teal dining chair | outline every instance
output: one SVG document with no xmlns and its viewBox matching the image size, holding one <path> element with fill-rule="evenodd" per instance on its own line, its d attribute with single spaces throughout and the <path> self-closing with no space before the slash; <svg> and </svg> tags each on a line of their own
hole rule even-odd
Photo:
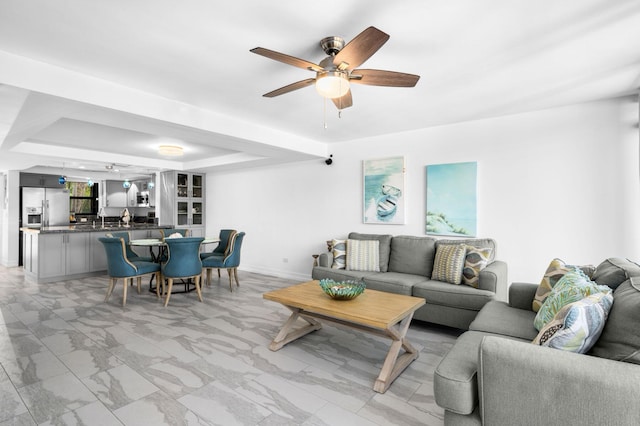
<svg viewBox="0 0 640 426">
<path fill-rule="evenodd" d="M 199 300 L 203 302 L 200 284 L 202 272 L 202 263 L 199 256 L 199 252 L 201 244 L 204 238 L 200 237 L 186 237 L 184 238 L 165 238 L 167 260 L 161 264 L 162 282 L 163 292 L 164 294 L 164 282 L 166 278 L 168 287 L 167 288 L 164 306 L 168 305 L 172 290 L 174 279 L 193 279 Z"/>
<path fill-rule="evenodd" d="M 231 236 L 237 233 L 237 231 L 232 229 L 221 229 L 219 235 L 220 241 L 216 247 L 210 252 L 205 252 L 200 254 L 201 260 L 212 255 L 224 255 L 228 248 Z"/>
<path fill-rule="evenodd" d="M 123 238 L 125 243 L 126 249 L 126 255 L 129 260 L 136 260 L 140 261 L 153 262 L 152 257 L 141 256 L 138 254 L 131 248 L 130 243 L 131 239 L 131 235 L 129 231 L 125 231 L 121 232 L 115 232 L 104 234 L 108 237 Z"/>
<path fill-rule="evenodd" d="M 239 282 L 237 273 L 237 269 L 240 263 L 240 253 L 245 232 L 239 232 L 231 236 L 227 252 L 221 255 L 217 254 L 214 254 L 203 259 L 202 264 L 203 270 L 207 272 L 207 285 L 210 285 L 212 269 L 226 269 L 229 276 L 230 291 L 233 291 L 233 281 L 235 278 L 236 285 L 239 286 Z"/>
<path fill-rule="evenodd" d="M 123 238 L 111 237 L 100 237 L 99 240 L 104 246 L 107 258 L 107 269 L 109 277 L 109 285 L 105 299 L 105 303 L 108 301 L 114 289 L 118 279 L 123 278 L 123 301 L 122 305 L 126 306 L 127 288 L 127 280 L 137 278 L 137 292 L 141 293 L 141 276 L 155 273 L 156 282 L 159 282 L 160 265 L 156 263 L 137 260 L 131 260 L 127 258 L 126 251 L 127 246 Z M 159 297 L 159 291 L 157 287 L 156 296 Z"/>
</svg>

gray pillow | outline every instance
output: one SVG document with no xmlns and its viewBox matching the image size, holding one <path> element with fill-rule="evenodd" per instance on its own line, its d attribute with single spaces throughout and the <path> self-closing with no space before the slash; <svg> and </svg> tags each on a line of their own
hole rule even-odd
<svg viewBox="0 0 640 426">
<path fill-rule="evenodd" d="M 384 234 L 364 234 L 353 232 L 351 232 L 348 237 L 348 239 L 357 240 L 379 240 L 379 262 L 380 272 L 387 272 L 389 263 L 389 259 L 391 248 L 391 243 L 392 235 Z"/>
<path fill-rule="evenodd" d="M 395 236 L 391 242 L 391 254 L 390 254 L 388 271 L 393 272 L 398 272 L 431 277 L 436 250 L 435 245 L 436 239 L 429 237 L 405 236 Z"/>
<path fill-rule="evenodd" d="M 600 337 L 589 353 L 594 356 L 633 363 L 640 364 L 640 320 L 640 277 L 633 277 L 620 284 L 614 292 L 614 302 L 604 328 Z"/>
<path fill-rule="evenodd" d="M 622 283 L 631 277 L 640 276 L 640 265 L 637 264 L 627 259 L 619 258 L 609 258 L 598 265 L 592 275 L 591 279 L 601 285 L 605 285 L 613 289 L 617 288 Z"/>
</svg>

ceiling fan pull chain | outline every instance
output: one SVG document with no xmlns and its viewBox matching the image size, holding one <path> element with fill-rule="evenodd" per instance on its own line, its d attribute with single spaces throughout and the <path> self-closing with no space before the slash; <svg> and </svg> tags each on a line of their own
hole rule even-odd
<svg viewBox="0 0 640 426">
<path fill-rule="evenodd" d="M 328 128 L 327 123 L 326 116 L 326 112 L 327 98 L 324 98 L 323 96 L 323 114 L 324 128 L 325 130 Z"/>
</svg>

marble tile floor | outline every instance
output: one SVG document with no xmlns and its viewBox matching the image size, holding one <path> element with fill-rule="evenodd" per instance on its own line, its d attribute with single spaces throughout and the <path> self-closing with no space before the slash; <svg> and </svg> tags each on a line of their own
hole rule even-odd
<svg viewBox="0 0 640 426">
<path fill-rule="evenodd" d="M 129 292 L 126 308 L 121 306 L 122 288 L 120 282 L 110 301 L 104 302 L 108 279 L 104 276 L 44 284 L 37 284 L 24 278 L 21 268 L 0 268 L 0 425 L 309 425 L 443 425 L 443 411 L 435 404 L 433 394 L 433 371 L 460 331 L 414 321 L 409 330 L 410 341 L 420 350 L 420 355 L 383 395 L 371 390 L 389 345 L 385 339 L 329 324 L 276 352 L 270 352 L 268 345 L 288 316 L 288 310 L 279 304 L 262 299 L 262 292 L 294 284 L 295 281 L 240 271 L 240 289 L 230 293 L 225 275 L 203 291 L 204 303 L 198 302 L 195 293 L 174 295 L 166 309 L 152 292 Z"/>
</svg>

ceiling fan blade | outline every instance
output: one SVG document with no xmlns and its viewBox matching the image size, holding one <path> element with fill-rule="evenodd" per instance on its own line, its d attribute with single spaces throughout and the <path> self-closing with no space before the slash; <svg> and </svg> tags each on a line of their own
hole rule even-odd
<svg viewBox="0 0 640 426">
<path fill-rule="evenodd" d="M 363 31 L 348 43 L 344 47 L 334 58 L 333 63 L 336 67 L 340 67 L 343 62 L 347 64 L 345 68 L 344 64 L 341 69 L 345 69 L 352 70 L 362 64 L 386 43 L 390 36 L 372 26 Z"/>
<path fill-rule="evenodd" d="M 292 91 L 300 89 L 306 87 L 315 83 L 315 78 L 307 79 L 293 83 L 275 90 L 270 92 L 263 95 L 263 97 L 270 97 L 268 98 L 274 97 L 291 92 Z"/>
<path fill-rule="evenodd" d="M 257 47 L 249 50 L 250 52 L 278 61 L 297 67 L 314 71 L 323 71 L 323 68 L 318 65 L 308 61 L 291 56 L 261 47 Z"/>
<path fill-rule="evenodd" d="M 417 83 L 420 77 L 421 76 L 416 75 L 392 71 L 369 69 L 357 69 L 352 71 L 349 82 L 353 83 L 377 86 L 406 87 L 414 87 Z"/>
<path fill-rule="evenodd" d="M 340 110 L 350 107 L 353 105 L 351 91 L 349 90 L 346 94 L 339 98 L 333 98 L 332 100 L 336 107 Z"/>
</svg>

